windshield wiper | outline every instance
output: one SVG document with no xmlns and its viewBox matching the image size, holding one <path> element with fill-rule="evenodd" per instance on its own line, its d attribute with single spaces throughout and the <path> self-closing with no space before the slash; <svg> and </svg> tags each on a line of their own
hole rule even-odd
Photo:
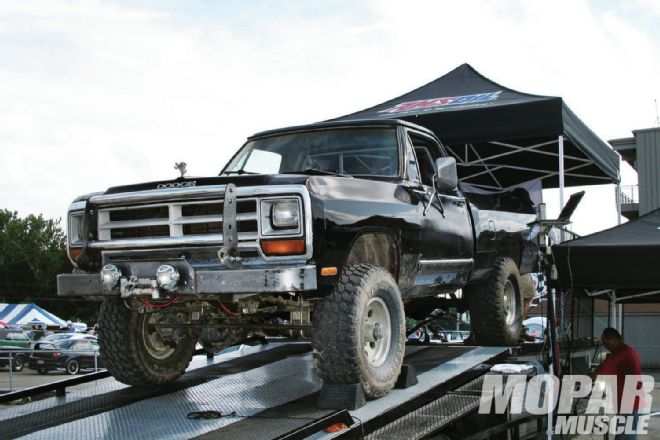
<svg viewBox="0 0 660 440">
<path fill-rule="evenodd" d="M 239 175 L 248 174 L 259 174 L 259 173 L 247 171 L 242 169 L 240 170 L 230 171 L 226 171 L 220 174 L 221 175 L 226 175 L 235 174 Z"/>
<path fill-rule="evenodd" d="M 320 175 L 327 175 L 343 177 L 352 177 L 352 176 L 331 171 L 314 168 L 307 168 L 302 170 L 283 172 L 279 174 L 299 174 Z"/>
</svg>

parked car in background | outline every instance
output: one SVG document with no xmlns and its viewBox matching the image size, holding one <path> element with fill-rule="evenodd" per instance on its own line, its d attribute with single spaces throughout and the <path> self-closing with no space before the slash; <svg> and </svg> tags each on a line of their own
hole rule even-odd
<svg viewBox="0 0 660 440">
<path fill-rule="evenodd" d="M 45 341 L 38 344 L 37 348 L 31 355 L 28 361 L 29 368 L 35 370 L 40 374 L 46 374 L 50 371 L 64 369 L 67 374 L 78 374 L 87 369 L 101 368 L 102 364 L 99 354 L 98 344 L 88 340 L 76 338 L 70 338 L 52 342 Z"/>
<path fill-rule="evenodd" d="M 24 331 L 20 330 L 8 329 L 0 329 L 0 346 L 8 346 L 24 348 L 30 348 L 32 345 L 32 341 Z"/>
<path fill-rule="evenodd" d="M 12 371 L 17 372 L 22 371 L 26 363 L 28 358 L 28 354 L 21 347 L 12 346 L 0 345 L 0 368 L 9 368 L 10 358 L 11 356 Z"/>
<path fill-rule="evenodd" d="M 533 338 L 535 342 L 541 343 L 543 341 L 545 329 L 547 325 L 547 318 L 538 316 L 527 319 L 523 321 L 523 326 L 526 334 L 532 338 Z"/>
<path fill-rule="evenodd" d="M 97 337 L 93 335 L 86 334 L 80 333 L 54 333 L 56 334 L 49 335 L 42 339 L 42 341 L 47 342 L 53 342 L 61 340 L 72 339 L 77 339 L 88 340 L 93 342 L 97 342 Z"/>
</svg>

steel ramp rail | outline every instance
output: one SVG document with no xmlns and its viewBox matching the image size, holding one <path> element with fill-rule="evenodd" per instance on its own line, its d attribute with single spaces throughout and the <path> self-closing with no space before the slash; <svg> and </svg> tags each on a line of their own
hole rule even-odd
<svg viewBox="0 0 660 440">
<path fill-rule="evenodd" d="M 398 420 L 417 410 L 428 402 L 437 399 L 439 392 L 457 388 L 469 381 L 484 374 L 488 368 L 476 368 L 483 364 L 507 356 L 508 350 L 504 348 L 467 347 L 407 346 L 405 362 L 417 370 L 419 383 L 406 389 L 395 389 L 383 398 L 370 401 L 362 408 L 348 412 L 353 422 L 351 429 L 332 434 L 325 433 L 322 429 L 334 423 L 329 422 L 324 425 L 316 423 L 316 431 L 305 431 L 303 435 L 288 438 L 330 439 L 337 437 L 357 438 L 372 432 L 378 434 L 378 429 Z M 233 424 L 228 424 L 195 438 L 199 440 L 226 439 L 265 439 L 282 438 L 297 422 L 302 426 L 315 417 L 323 418 L 331 411 L 319 409 L 317 405 L 318 393 L 253 415 Z M 369 438 L 415 438 L 410 429 L 418 428 L 418 420 L 414 420 L 412 425 L 393 431 L 392 436 L 378 436 Z M 471 411 L 471 407 L 464 405 L 464 411 Z"/>
<path fill-rule="evenodd" d="M 436 431 L 452 421 L 456 420 L 474 409 L 474 398 L 478 406 L 479 397 L 447 394 L 454 390 L 470 389 L 481 386 L 479 380 L 488 370 L 487 365 L 499 361 L 507 356 L 509 349 L 502 347 L 467 347 L 471 349 L 454 358 L 418 375 L 418 384 L 403 390 L 395 390 L 383 398 L 372 401 L 364 407 L 349 413 L 358 422 L 348 430 L 332 434 L 320 433 L 310 438 L 316 440 L 338 438 L 399 439 L 412 439 L 421 438 Z M 428 364 L 436 354 L 430 351 L 419 354 L 428 356 Z M 435 347 L 430 350 L 443 350 L 447 347 Z"/>
</svg>

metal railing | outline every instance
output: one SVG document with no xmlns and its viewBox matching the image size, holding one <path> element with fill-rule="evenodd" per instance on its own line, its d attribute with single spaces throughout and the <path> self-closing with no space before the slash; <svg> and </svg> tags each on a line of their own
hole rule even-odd
<svg viewBox="0 0 660 440">
<path fill-rule="evenodd" d="M 27 388 L 31 386 L 17 386 L 17 378 L 26 379 L 20 382 L 33 384 L 40 381 L 33 377 L 35 373 L 41 376 L 45 376 L 52 372 L 62 372 L 66 375 L 75 375 L 87 372 L 98 372 L 103 370 L 103 362 L 97 350 L 84 349 L 80 350 L 62 349 L 36 349 L 16 347 L 11 349 L 5 348 L 0 349 L 0 393 L 11 393 L 20 388 Z M 27 375 L 32 375 L 34 380 L 28 380 Z"/>
<path fill-rule="evenodd" d="M 621 204 L 630 204 L 639 203 L 639 185 L 626 185 L 624 186 L 620 186 L 617 193 L 617 197 Z"/>
<path fill-rule="evenodd" d="M 14 375 L 23 374 L 27 374 L 24 369 L 20 372 L 16 372 L 9 368 L 10 361 L 13 363 L 18 353 L 52 352 L 54 350 L 37 350 L 17 348 L 16 350 L 12 349 L 0 349 L 0 378 L 4 374 L 6 369 L 9 377 L 10 390 L 0 390 L 0 404 L 4 404 L 16 401 L 19 399 L 29 398 L 50 392 L 55 391 L 57 396 L 64 396 L 67 387 L 83 384 L 110 377 L 111 375 L 106 369 L 102 368 L 102 359 L 96 351 L 94 367 L 82 371 L 90 371 L 85 374 L 72 376 L 64 374 L 65 379 L 55 381 L 39 385 L 25 387 L 18 390 L 14 383 L 15 379 Z M 195 355 L 207 354 L 207 358 L 213 358 L 212 354 L 207 353 L 202 349 L 197 349 L 192 353 Z M 85 352 L 90 354 L 90 350 L 77 350 L 76 353 Z M 2 386 L 2 381 L 0 381 L 0 389 Z M 69 352 L 75 351 L 73 350 L 66 350 Z M 54 371 L 59 369 L 55 368 Z"/>
</svg>

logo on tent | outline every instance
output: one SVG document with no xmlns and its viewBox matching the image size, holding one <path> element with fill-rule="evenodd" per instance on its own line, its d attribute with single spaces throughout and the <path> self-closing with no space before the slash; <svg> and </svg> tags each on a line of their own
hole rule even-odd
<svg viewBox="0 0 660 440">
<path fill-rule="evenodd" d="M 420 110 L 424 111 L 433 109 L 443 107 L 484 102 L 495 100 L 499 97 L 501 91 L 494 92 L 491 92 L 478 94 L 449 97 L 434 98 L 400 103 L 390 108 L 377 112 L 380 113 L 399 113 Z"/>
</svg>

